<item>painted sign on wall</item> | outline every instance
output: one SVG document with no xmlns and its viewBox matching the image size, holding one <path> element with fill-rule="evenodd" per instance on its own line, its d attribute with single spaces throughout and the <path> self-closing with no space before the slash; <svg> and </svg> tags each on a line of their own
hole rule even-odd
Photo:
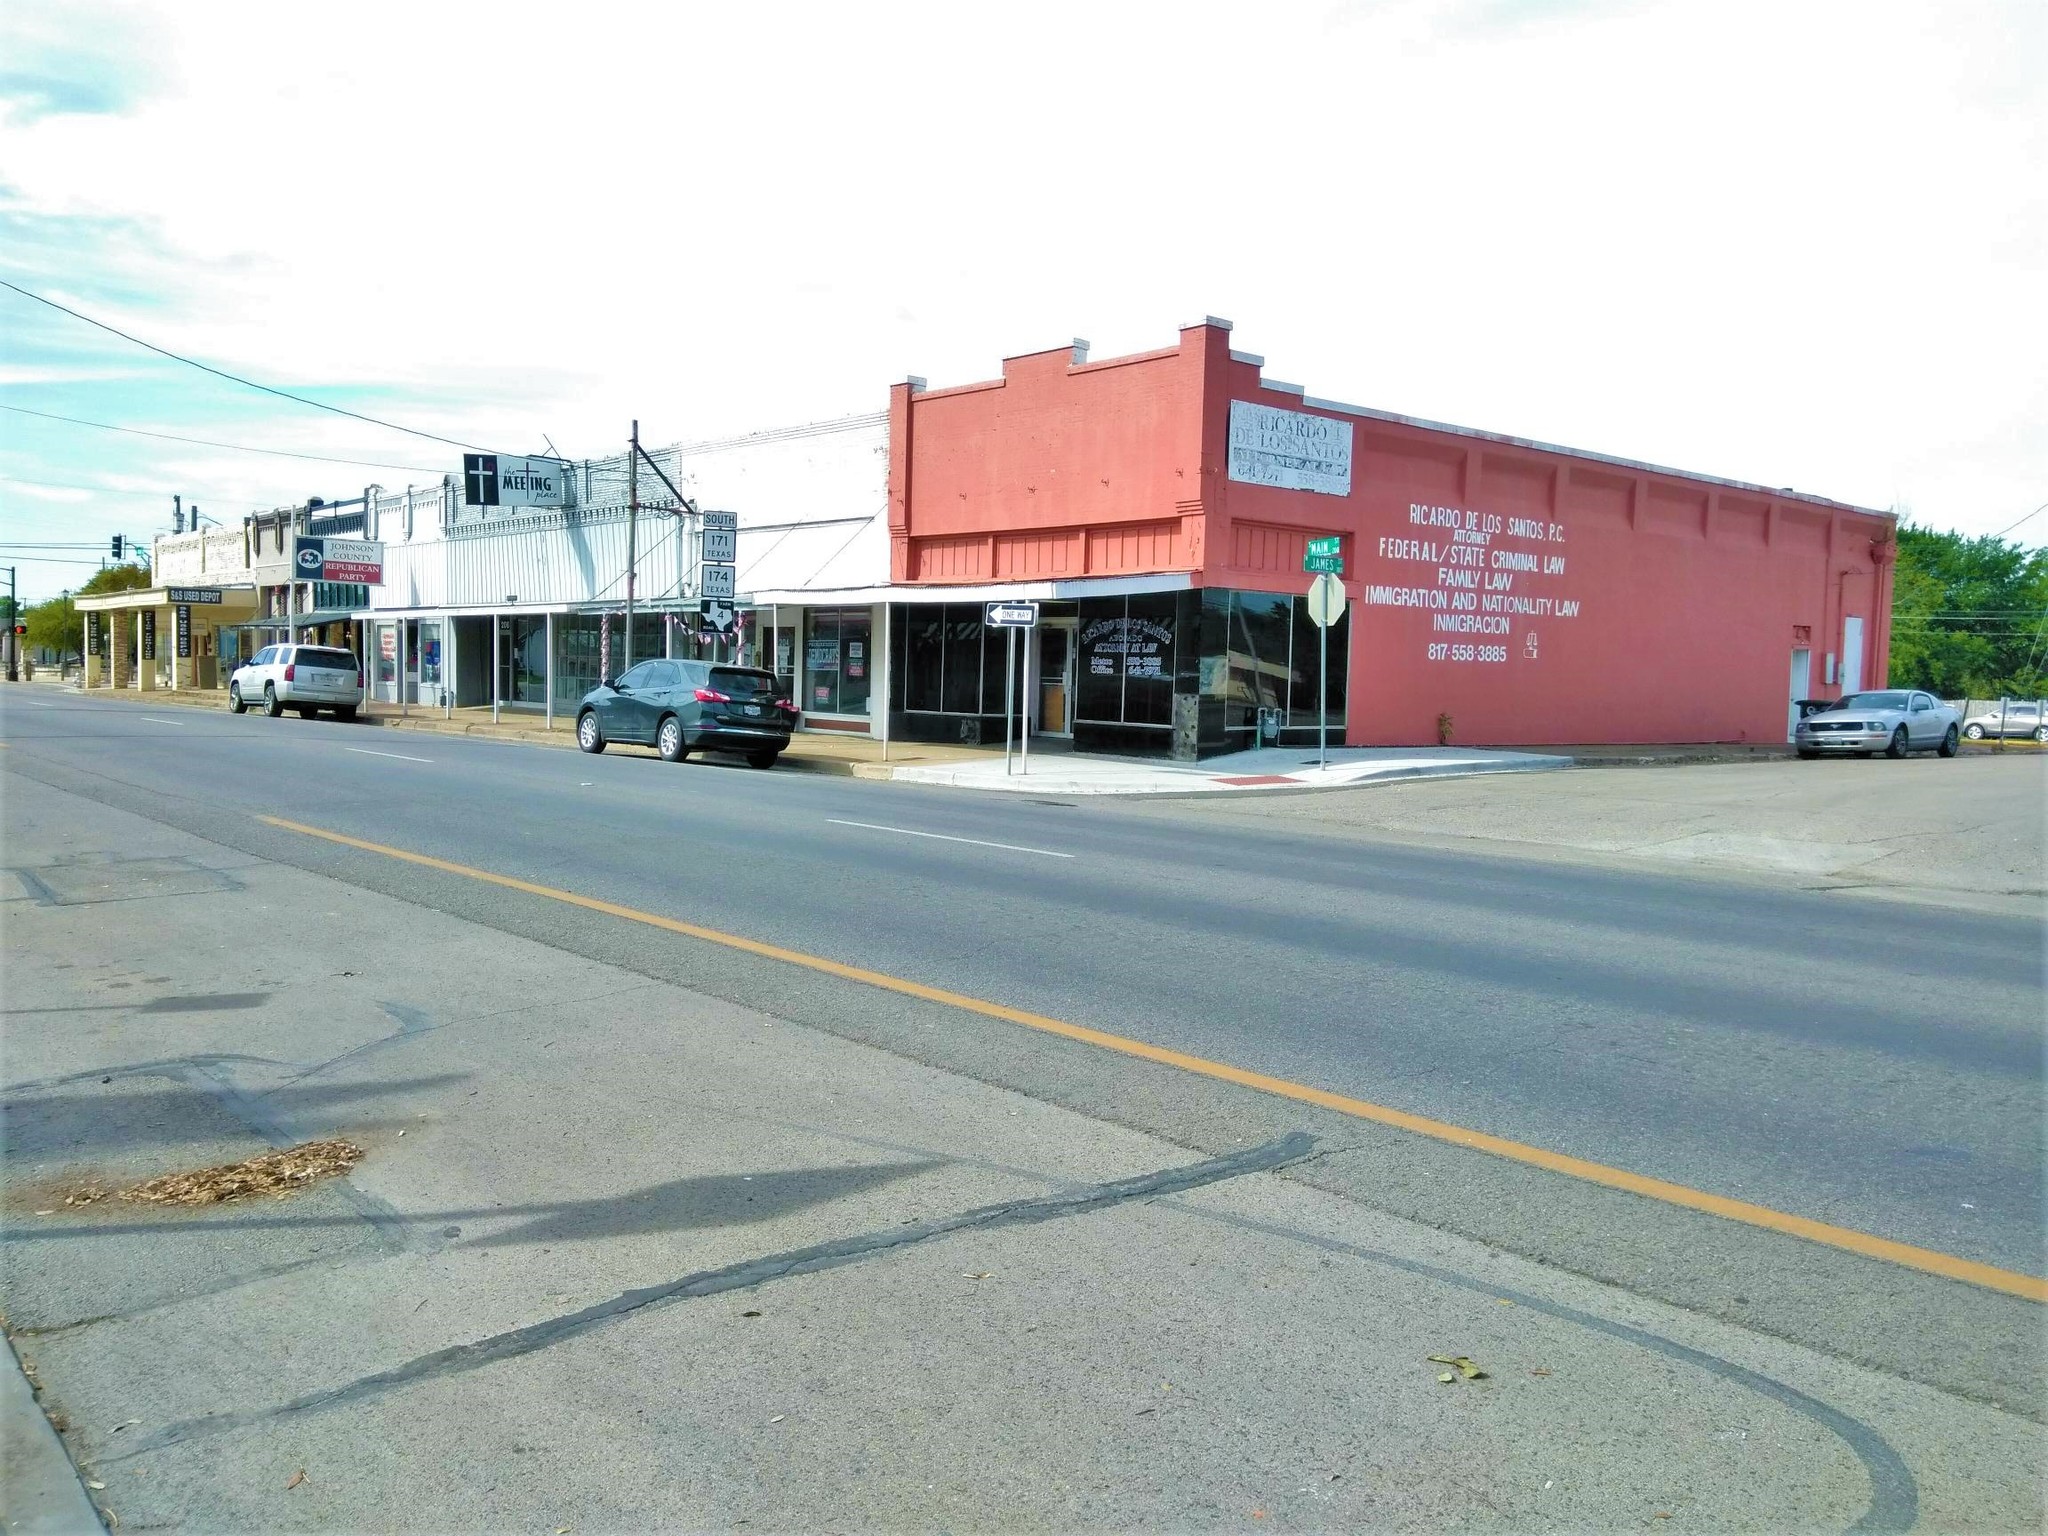
<svg viewBox="0 0 2048 1536">
<path fill-rule="evenodd" d="M 1228 473 L 1232 481 L 1339 496 L 1351 494 L 1352 423 L 1233 399 L 1230 411 Z"/>
</svg>

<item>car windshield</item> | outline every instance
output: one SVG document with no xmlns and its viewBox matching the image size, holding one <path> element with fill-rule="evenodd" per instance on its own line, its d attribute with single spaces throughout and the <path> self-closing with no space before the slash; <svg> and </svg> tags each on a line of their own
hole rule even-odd
<svg viewBox="0 0 2048 1536">
<path fill-rule="evenodd" d="M 1830 706 L 1831 710 L 1905 710 L 1908 706 L 1910 695 L 1902 690 L 1859 693 L 1847 696 Z"/>
<path fill-rule="evenodd" d="M 709 673 L 709 687 L 735 697 L 774 697 L 778 691 L 778 684 L 774 675 L 765 671 L 714 666 Z"/>
<path fill-rule="evenodd" d="M 356 662 L 352 653 L 336 649 L 325 649 L 302 647 L 297 651 L 294 659 L 297 665 L 319 668 L 352 671 L 356 670 Z"/>
</svg>

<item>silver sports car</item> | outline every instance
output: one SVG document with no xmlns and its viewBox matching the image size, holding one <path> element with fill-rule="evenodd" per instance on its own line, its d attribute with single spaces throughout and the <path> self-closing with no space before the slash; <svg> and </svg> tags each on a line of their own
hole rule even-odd
<svg viewBox="0 0 2048 1536">
<path fill-rule="evenodd" d="M 1956 756 L 1961 732 L 1956 711 L 1922 691 L 1884 690 L 1850 694 L 1798 723 L 1794 742 L 1799 757 L 1809 759 L 1828 753 L 1852 752 L 1867 757 L 1879 750 L 1894 758 L 1902 758 L 1912 751 L 1935 750 L 1945 757 Z"/>
</svg>

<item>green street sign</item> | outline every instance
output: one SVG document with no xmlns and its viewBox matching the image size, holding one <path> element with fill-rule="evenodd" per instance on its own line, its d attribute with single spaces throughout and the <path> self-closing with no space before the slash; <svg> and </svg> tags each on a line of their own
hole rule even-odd
<svg viewBox="0 0 2048 1536">
<path fill-rule="evenodd" d="M 1334 556 L 1339 554 L 1341 549 L 1341 540 L 1339 536 L 1322 536 L 1308 539 L 1305 552 L 1310 556 Z"/>
<path fill-rule="evenodd" d="M 1311 552 L 1304 557 L 1303 571 L 1309 573 L 1326 573 L 1334 575 L 1341 575 L 1344 569 L 1342 557 L 1335 553 L 1322 554 Z"/>
</svg>

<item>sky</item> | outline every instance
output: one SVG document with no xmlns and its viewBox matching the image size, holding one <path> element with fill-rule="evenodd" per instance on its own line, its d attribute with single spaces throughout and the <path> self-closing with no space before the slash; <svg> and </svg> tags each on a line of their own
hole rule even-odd
<svg viewBox="0 0 2048 1536">
<path fill-rule="evenodd" d="M 1311 395 L 1831 497 L 1973 534 L 2001 532 L 2048 498 L 2048 11 L 2038 0 L 1768 0 L 1245 0 L 1241 3 L 815 4 L 233 3 L 9 0 L 0 10 L 0 278 L 214 367 L 427 433 L 506 453 L 615 454 L 635 418 L 653 445 L 882 410 L 888 384 L 915 373 L 938 387 L 997 376 L 1001 358 L 1089 339 L 1096 358 L 1165 346 L 1204 314 L 1232 319 L 1235 344 Z M 225 383 L 0 288 L 0 476 L 0 565 L 17 564 L 25 601 L 77 585 L 114 535 L 168 531 L 174 492 L 227 524 L 255 509 L 437 481 L 462 451 Z M 204 447 L 48 420 L 54 415 L 239 447 Z M 2012 534 L 2048 542 L 2048 512 Z"/>
</svg>

